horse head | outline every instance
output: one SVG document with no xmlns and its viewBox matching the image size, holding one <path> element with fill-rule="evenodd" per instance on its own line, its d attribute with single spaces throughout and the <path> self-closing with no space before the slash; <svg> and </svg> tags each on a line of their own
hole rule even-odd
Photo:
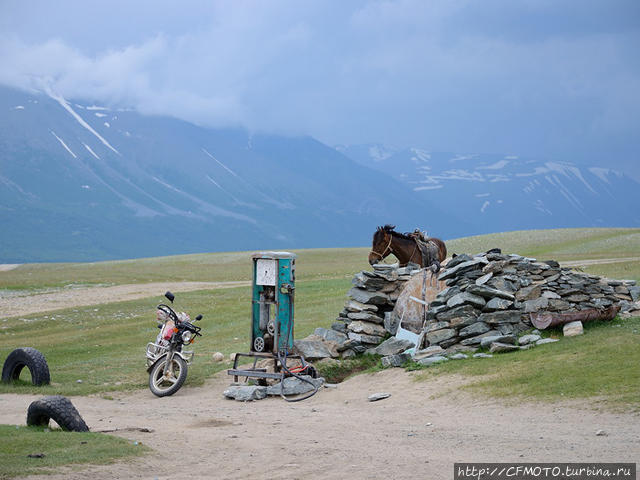
<svg viewBox="0 0 640 480">
<path fill-rule="evenodd" d="M 374 232 L 372 243 L 372 248 L 369 254 L 368 259 L 370 265 L 375 265 L 384 258 L 391 252 L 391 248 L 392 232 L 395 226 L 386 224 L 386 225 L 377 227 L 376 232 Z"/>
</svg>

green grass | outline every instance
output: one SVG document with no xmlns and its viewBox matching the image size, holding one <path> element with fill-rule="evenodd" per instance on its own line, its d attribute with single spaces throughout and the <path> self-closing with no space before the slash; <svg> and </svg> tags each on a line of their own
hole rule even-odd
<svg viewBox="0 0 640 480">
<path fill-rule="evenodd" d="M 609 278 L 624 279 L 633 279 L 640 282 L 640 261 L 629 261 L 622 263 L 595 265 L 589 266 L 582 268 L 583 271 L 592 274 L 604 276 Z"/>
<path fill-rule="evenodd" d="M 89 285 L 142 283 L 170 281 L 239 281 L 251 279 L 251 252 L 232 252 L 228 253 L 210 253 L 91 263 L 56 263 L 24 264 L 13 270 L 0 273 L 0 289 L 31 290 Z M 502 248 L 505 253 L 515 253 L 547 259 L 561 260 L 636 256 L 640 255 L 640 229 L 623 228 L 591 229 L 569 229 L 518 231 L 446 240 L 449 253 L 476 253 L 496 247 Z M 368 268 L 367 258 L 370 246 L 359 248 L 349 248 L 293 250 L 299 256 L 296 262 L 297 280 L 349 277 L 356 271 Z M 388 261 L 396 261 L 392 255 Z"/>
<path fill-rule="evenodd" d="M 91 285 L 108 285 L 155 282 L 198 281 L 247 281 L 251 279 L 252 263 L 251 252 L 198 254 L 116 261 L 89 263 L 71 263 L 25 264 L 6 272 L 0 272 L 0 289 L 23 290 L 31 290 Z M 367 258 L 369 248 L 294 250 L 298 257 L 296 261 L 296 280 L 309 280 L 350 276 L 354 272 L 368 267 Z"/>
<path fill-rule="evenodd" d="M 65 432 L 60 430 L 51 430 L 47 428 L 6 425 L 0 425 L 0 479 L 53 472 L 57 467 L 71 465 L 88 464 L 106 464 L 129 457 L 140 455 L 149 451 L 147 446 L 117 437 L 104 434 L 92 433 Z M 28 458 L 34 454 L 44 454 L 43 458 Z"/>
<path fill-rule="evenodd" d="M 554 259 L 560 261 L 574 259 L 590 259 L 640 256 L 640 228 L 581 228 L 573 229 L 538 230 L 508 232 L 469 237 L 447 241 L 447 247 L 450 253 L 477 253 L 496 247 L 501 248 L 504 253 L 516 253 L 522 255 L 531 256 L 541 260 Z"/>
<path fill-rule="evenodd" d="M 0 394 L 8 392 L 77 395 L 144 388 L 148 381 L 144 354 L 147 342 L 155 340 L 158 331 L 155 320 L 155 306 L 164 299 L 159 297 L 88 307 L 84 307 L 4 320 L 0 332 L 0 358 L 2 362 L 15 347 L 31 346 L 44 353 L 50 369 L 52 385 L 40 387 L 32 387 L 28 370 L 24 369 L 17 384 L 0 384 Z M 250 319 L 250 290 L 247 286 L 229 289 L 180 293 L 176 298 L 177 309 L 187 311 L 194 318 L 199 312 L 204 315 L 201 325 L 203 335 L 193 345 L 196 356 L 190 369 L 186 385 L 201 385 L 207 377 L 229 366 L 225 363 L 214 363 L 210 357 L 215 351 L 226 353 L 249 351 L 248 338 Z M 344 303 L 350 283 L 349 279 L 320 279 L 297 283 L 296 297 L 303 300 L 296 304 L 294 337 L 301 338 L 313 332 L 316 326 L 330 326 Z"/>
<path fill-rule="evenodd" d="M 573 399 L 593 399 L 594 405 L 629 411 L 640 411 L 640 317 L 624 320 L 616 319 L 611 322 L 593 322 L 585 324 L 585 334 L 577 337 L 563 338 L 561 329 L 544 333 L 560 338 L 559 342 L 543 345 L 530 350 L 500 354 L 495 354 L 491 359 L 472 359 L 448 362 L 425 368 L 416 378 L 420 381 L 428 380 L 436 376 L 455 374 L 461 375 L 471 380 L 464 388 L 476 393 L 505 398 L 549 401 Z"/>
</svg>

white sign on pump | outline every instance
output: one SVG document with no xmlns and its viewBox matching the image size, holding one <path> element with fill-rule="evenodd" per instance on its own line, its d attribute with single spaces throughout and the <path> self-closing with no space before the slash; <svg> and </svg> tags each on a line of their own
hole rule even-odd
<svg viewBox="0 0 640 480">
<path fill-rule="evenodd" d="M 259 285 L 275 286 L 276 284 L 277 265 L 276 260 L 272 259 L 257 259 L 256 266 L 256 284 Z"/>
</svg>

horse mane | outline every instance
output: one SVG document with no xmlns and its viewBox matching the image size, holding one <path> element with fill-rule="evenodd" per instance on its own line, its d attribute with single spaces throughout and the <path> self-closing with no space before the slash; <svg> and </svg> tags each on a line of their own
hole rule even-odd
<svg viewBox="0 0 640 480">
<path fill-rule="evenodd" d="M 395 229 L 395 225 L 386 224 L 386 225 L 379 227 L 378 226 L 378 231 L 383 231 L 392 235 L 393 236 L 404 239 L 409 240 L 413 240 L 412 236 L 411 238 L 407 233 L 401 233 L 394 230 Z"/>
</svg>

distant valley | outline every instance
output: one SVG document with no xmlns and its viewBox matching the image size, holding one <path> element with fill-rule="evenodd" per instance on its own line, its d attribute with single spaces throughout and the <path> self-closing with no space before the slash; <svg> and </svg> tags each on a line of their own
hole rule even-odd
<svg viewBox="0 0 640 480">
<path fill-rule="evenodd" d="M 462 155 L 430 152 L 417 148 L 391 150 L 377 145 L 330 147 L 310 137 L 292 137 L 252 134 L 242 129 L 208 129 L 169 117 L 154 117 L 63 98 L 51 91 L 29 93 L 0 87 L 0 219 L 2 223 L 0 263 L 47 261 L 87 261 L 213 251 L 354 246 L 368 245 L 377 224 L 394 223 L 403 230 L 419 227 L 445 239 L 483 233 L 527 228 L 639 226 L 640 184 L 604 165 L 585 168 L 564 162 L 546 162 L 504 155 Z"/>
</svg>

